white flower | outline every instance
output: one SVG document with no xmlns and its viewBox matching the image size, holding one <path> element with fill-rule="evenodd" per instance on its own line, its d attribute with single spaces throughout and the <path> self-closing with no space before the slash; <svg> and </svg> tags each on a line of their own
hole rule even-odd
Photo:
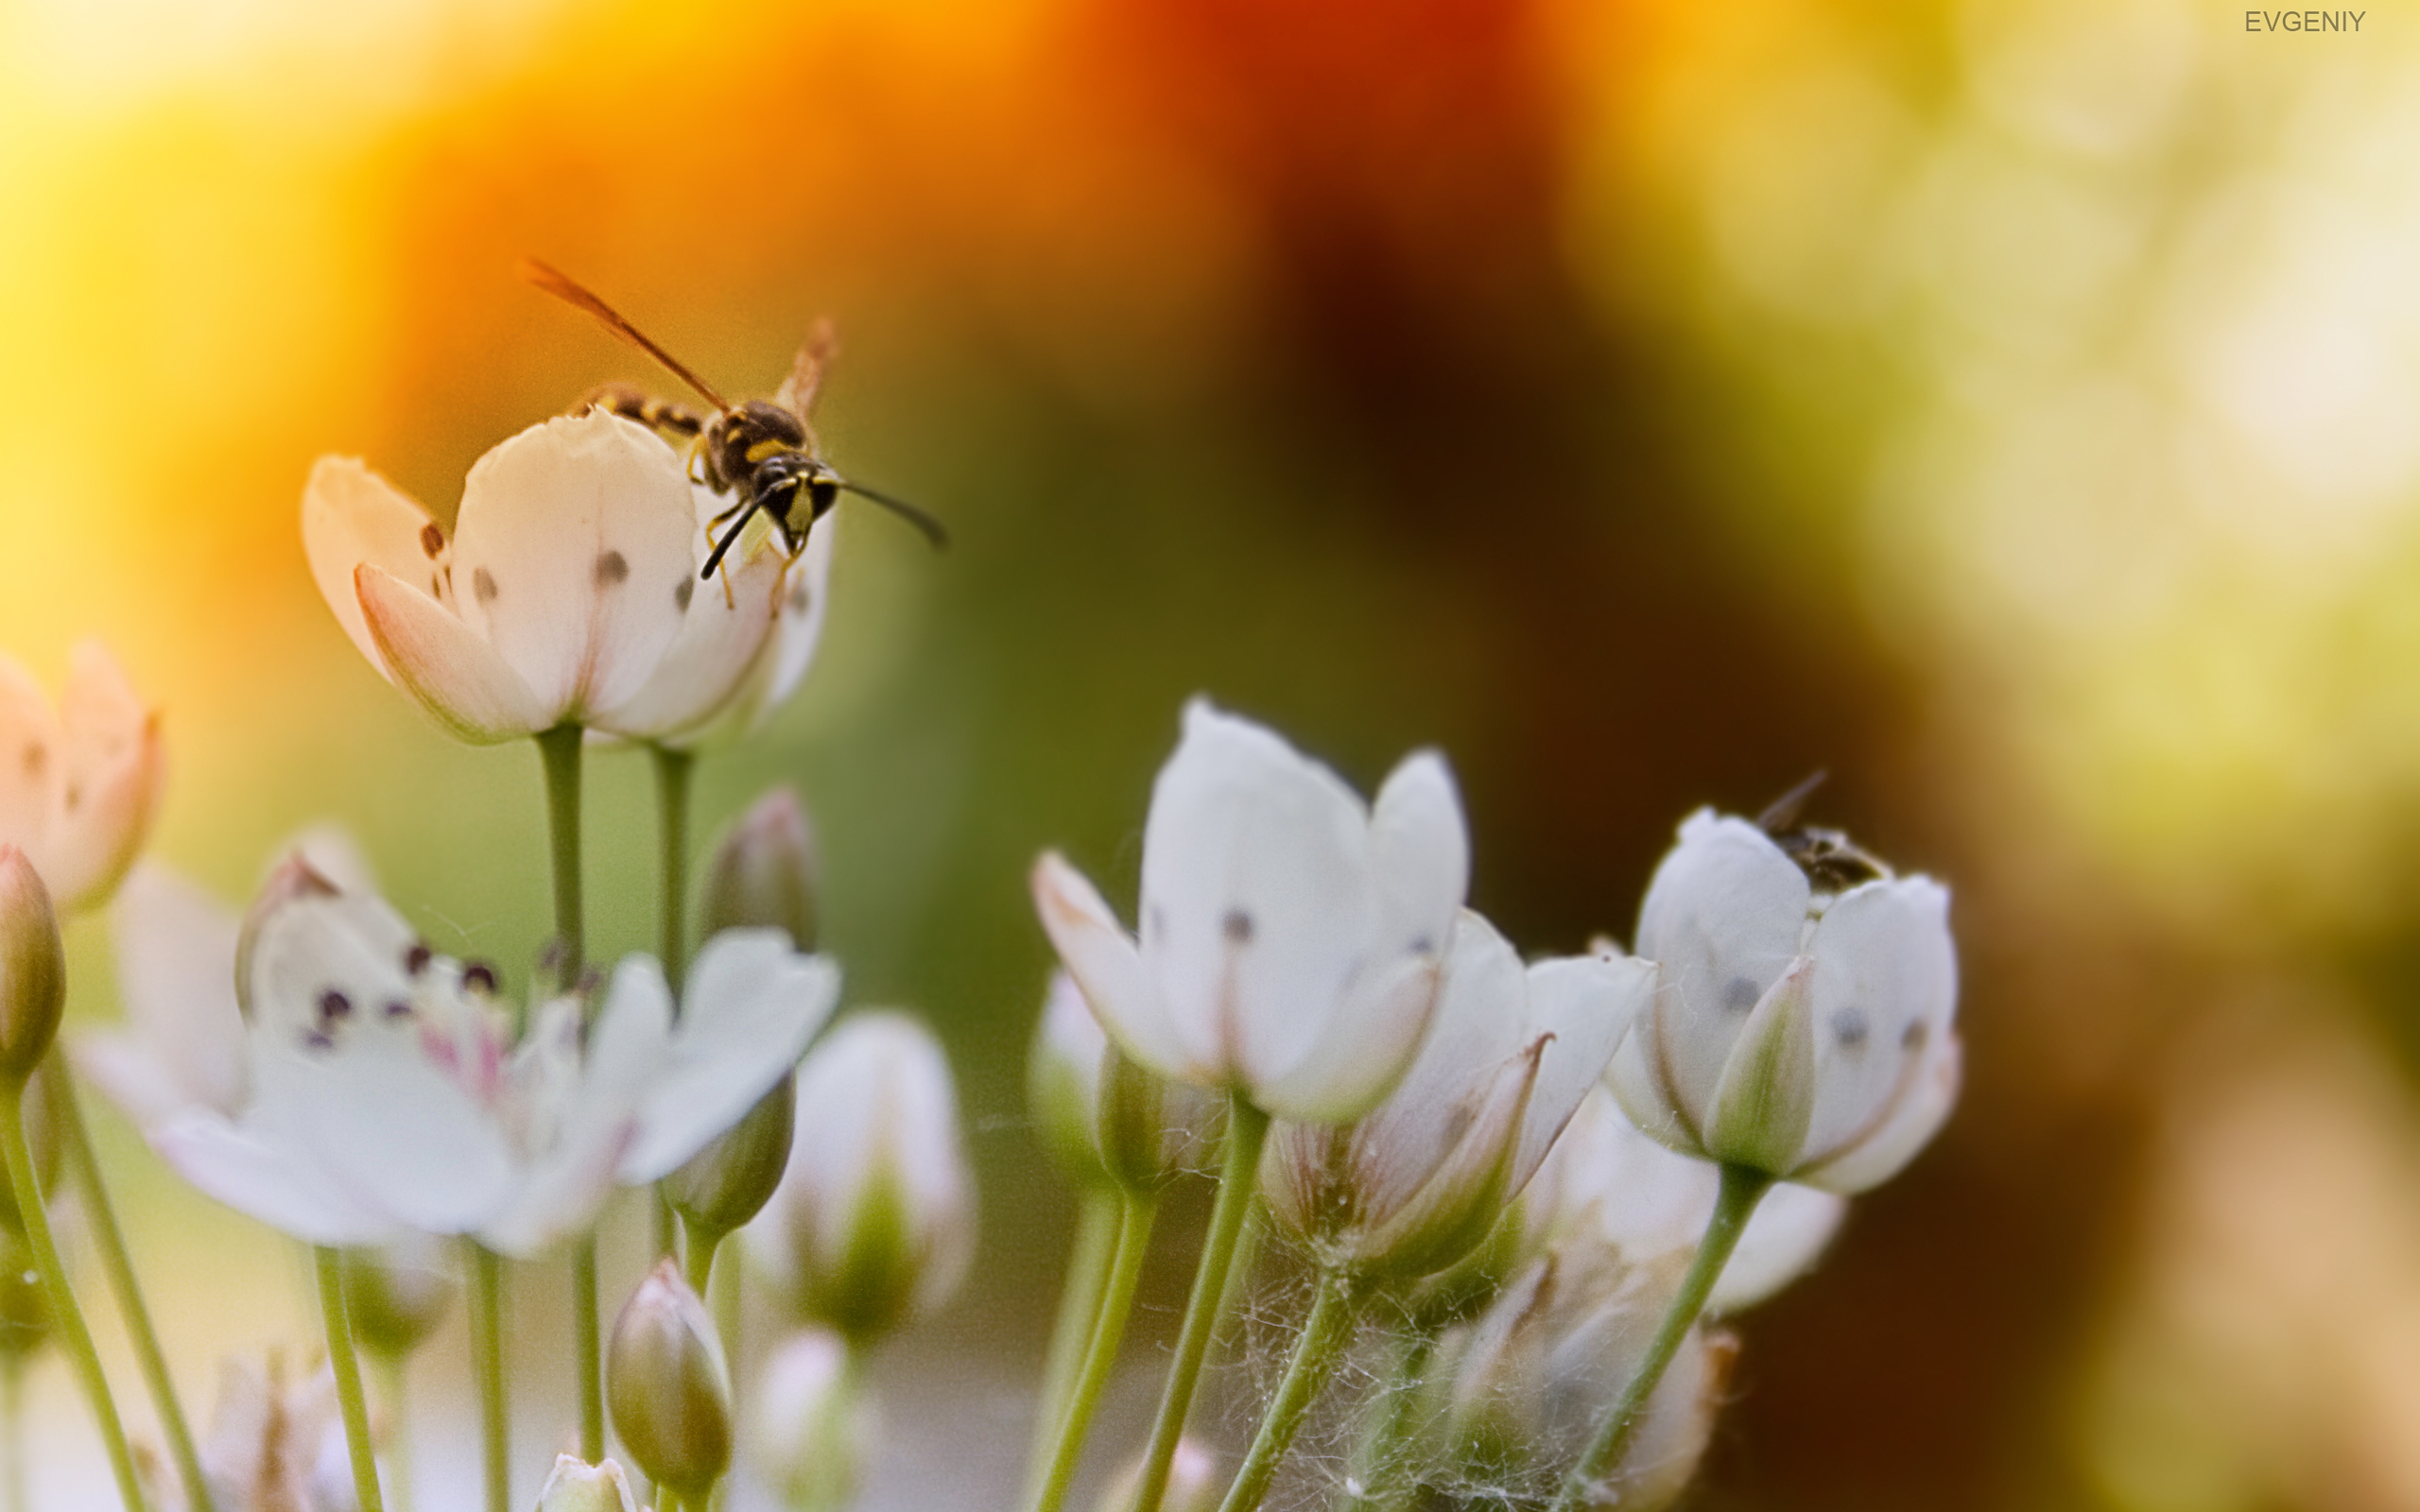
<svg viewBox="0 0 2420 1512">
<path fill-rule="evenodd" d="M 1926 877 L 1894 878 L 1871 861 L 1838 847 L 1811 874 L 1759 828 L 1703 810 L 1683 824 L 1680 843 L 1659 867 L 1642 908 L 1636 950 L 1661 966 L 1658 994 L 1609 1073 L 1613 1088 L 1638 1126 L 1674 1150 L 1847 1194 L 1866 1190 L 1893 1175 L 1931 1138 L 1954 1102 L 1962 1060 L 1954 1025 L 1957 971 L 1945 888 Z"/>
<path fill-rule="evenodd" d="M 1377 1105 L 1409 1065 L 1433 1011 L 1440 957 L 1467 887 L 1468 848 L 1458 796 L 1443 760 L 1426 751 L 1405 759 L 1368 808 L 1332 771 L 1297 754 L 1271 731 L 1195 699 L 1185 710 L 1184 741 L 1158 777 L 1143 840 L 1139 941 L 1126 934 L 1092 885 L 1054 853 L 1041 858 L 1032 882 L 1044 927 L 1107 1031 L 1133 1059 L 1167 1077 L 1238 1093 L 1268 1113 L 1300 1122 L 1346 1123 Z"/>
<path fill-rule="evenodd" d="M 98 643 L 83 642 L 71 651 L 69 675 L 55 713 L 38 682 L 16 661 L 0 655 L 0 842 L 17 845 L 30 860 L 62 916 L 104 901 L 131 866 L 147 834 L 159 799 L 165 770 L 156 715 L 142 705 L 114 661 Z"/>
<path fill-rule="evenodd" d="M 1712 1216 L 1720 1177 L 1714 1164 L 1672 1152 L 1635 1129 L 1606 1088 L 1592 1089 L 1540 1167 L 1524 1196 L 1525 1246 L 1532 1252 L 1588 1238 L 1638 1262 L 1693 1255 Z M 1762 1301 L 1810 1269 L 1837 1232 L 1846 1213 L 1847 1200 L 1837 1194 L 1780 1182 L 1768 1192 L 1753 1214 L 1708 1300 L 1707 1313 L 1722 1316 Z"/>
<path fill-rule="evenodd" d="M 1653 965 L 1619 954 L 1543 960 L 1528 967 L 1485 918 L 1465 909 L 1455 927 L 1433 1024 L 1408 1073 L 1383 1104 L 1350 1126 L 1286 1124 L 1277 1128 L 1262 1160 L 1262 1187 L 1272 1215 L 1305 1238 L 1323 1266 L 1409 1277 L 1448 1266 L 1480 1241 L 1529 1179 L 1611 1057 L 1653 987 Z"/>
<path fill-rule="evenodd" d="M 460 739 L 495 742 L 571 723 L 627 737 L 686 745 L 730 725 L 752 723 L 803 676 L 820 629 L 831 549 L 828 528 L 813 533 L 801 561 L 793 565 L 767 540 L 728 558 L 724 582 L 700 583 L 708 515 L 731 503 L 690 483 L 679 454 L 646 427 L 600 410 L 544 421 L 494 447 L 471 470 L 451 540 L 424 508 L 353 459 L 324 458 L 314 470 L 302 507 L 305 550 L 323 596 L 364 656 Z"/>
<path fill-rule="evenodd" d="M 332 1373 L 323 1367 L 298 1383 L 288 1383 L 281 1362 L 272 1354 L 265 1366 L 249 1359 L 230 1358 L 221 1362 L 217 1393 L 209 1426 L 198 1446 L 206 1485 L 220 1512 L 354 1512 L 357 1503 Z M 184 1487 L 172 1482 L 152 1486 L 154 1505 L 183 1508 Z"/>
<path fill-rule="evenodd" d="M 747 1231 L 752 1251 L 797 1300 L 801 1312 L 862 1344 L 939 1305 L 957 1286 L 971 1261 L 975 1237 L 972 1186 L 958 1125 L 952 1079 L 941 1048 L 928 1030 L 902 1013 L 865 1011 L 842 1022 L 799 1068 L 797 1118 L 787 1169 L 770 1203 Z"/>
<path fill-rule="evenodd" d="M 238 952 L 251 1097 L 239 1117 L 194 1107 L 147 1130 L 161 1154 L 199 1189 L 299 1238 L 324 1245 L 381 1244 L 406 1231 L 470 1234 L 496 1252 L 524 1257 L 585 1226 L 613 1184 L 657 1180 L 735 1120 L 787 1071 L 838 996 L 837 971 L 823 959 L 794 954 L 778 932 L 731 931 L 700 953 L 678 1025 L 659 968 L 643 955 L 623 961 L 591 1022 L 574 996 L 539 1005 L 517 1042 L 489 971 L 437 955 L 376 896 L 342 893 L 297 861 L 272 878 Z"/>
</svg>

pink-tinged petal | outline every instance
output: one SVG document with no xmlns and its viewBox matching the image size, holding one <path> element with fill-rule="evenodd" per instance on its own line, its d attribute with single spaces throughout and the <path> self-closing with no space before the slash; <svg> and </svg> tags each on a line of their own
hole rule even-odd
<svg viewBox="0 0 2420 1512">
<path fill-rule="evenodd" d="M 1032 893 L 1043 927 L 1103 1029 L 1138 1063 L 1169 1078 L 1211 1085 L 1224 1069 L 1215 1063 L 1205 1064 L 1189 1058 L 1137 949 L 1092 884 L 1054 851 L 1039 858 L 1031 875 Z"/>
<path fill-rule="evenodd" d="M 155 1090 L 172 1092 L 181 1107 L 200 1106 L 233 1118 L 250 1098 L 246 1036 L 233 984 L 238 925 L 236 916 L 198 888 L 160 866 L 136 867 L 119 891 L 112 911 L 119 985 L 130 1035 L 95 1037 L 82 1047 L 78 1063 L 135 1121 L 147 1126 L 177 1109 L 140 1107 Z M 149 1075 L 131 1063 L 138 1060 L 152 1069 Z"/>
<path fill-rule="evenodd" d="M 1439 962 L 1429 956 L 1402 957 L 1391 971 L 1346 998 L 1326 1019 L 1320 1038 L 1307 1055 L 1281 1075 L 1259 1083 L 1252 1091 L 1253 1102 L 1275 1117 L 1306 1123 L 1343 1123 L 1358 1118 L 1385 1098 L 1402 1077 L 1426 1032 L 1437 997 Z"/>
<path fill-rule="evenodd" d="M 304 548 L 316 583 L 342 628 L 371 663 L 385 675 L 388 664 L 368 626 L 354 586 L 356 569 L 368 563 L 443 601 L 449 547 L 427 511 L 354 458 L 328 456 L 316 463 L 302 498 L 302 524 Z"/>
<path fill-rule="evenodd" d="M 1804 873 L 1754 824 L 1701 810 L 1683 824 L 1678 846 L 1661 862 L 1643 902 L 1635 953 L 1661 965 L 1658 1019 L 1665 1073 L 1684 1110 L 1699 1120 L 1708 1115 L 1716 1082 L 1751 1011 L 1799 952 L 1811 892 Z"/>
<path fill-rule="evenodd" d="M 0 654 L 0 842 L 19 845 L 41 870 L 47 863 L 66 767 L 61 731 L 48 697 L 39 682 L 16 660 Z"/>
<path fill-rule="evenodd" d="M 191 1113 L 152 1131 L 150 1143 L 166 1162 L 199 1192 L 305 1243 L 333 1246 L 375 1245 L 400 1237 L 404 1225 L 355 1198 L 327 1174 L 300 1154 L 279 1131 L 251 1124 L 239 1127 L 213 1114 Z"/>
<path fill-rule="evenodd" d="M 1330 770 L 1299 755 L 1270 731 L 1196 699 L 1186 707 L 1181 745 L 1158 776 L 1145 830 L 1139 922 L 1142 951 L 1187 1059 L 1256 1088 L 1285 1077 L 1321 1048 L 1341 1002 L 1357 994 L 1366 1005 L 1368 980 L 1391 970 L 1399 942 L 1380 942 L 1381 909 L 1372 859 L 1367 813 L 1358 798 Z"/>
<path fill-rule="evenodd" d="M 1467 892 L 1469 868 L 1468 839 L 1458 791 L 1445 762 L 1434 752 L 1421 751 L 1404 759 L 1381 786 L 1371 814 L 1372 862 L 1387 917 L 1378 943 L 1381 949 L 1430 954 L 1441 952 Z"/>
<path fill-rule="evenodd" d="M 700 953 L 685 984 L 683 1009 L 666 1056 L 650 1067 L 640 1107 L 642 1136 L 623 1160 L 621 1180 L 635 1183 L 654 1180 L 667 1174 L 740 1119 L 790 1070 L 836 1006 L 840 991 L 839 970 L 826 958 L 795 953 L 783 930 L 729 930 L 715 936 Z"/>
<path fill-rule="evenodd" d="M 557 724 L 563 706 L 543 701 L 510 665 L 451 610 L 378 567 L 364 564 L 355 574 L 356 593 L 371 635 L 393 679 L 448 731 L 468 742 L 486 745 L 533 733 Z"/>
<path fill-rule="evenodd" d="M 63 910 L 81 910 L 106 900 L 131 867 L 147 838 L 164 784 L 164 756 L 157 717 L 141 706 L 114 662 L 95 643 L 77 646 L 62 698 L 61 728 L 67 761 L 50 862 Z"/>
<path fill-rule="evenodd" d="M 480 459 L 467 478 L 454 545 L 455 600 L 464 618 L 518 675 L 551 723 L 605 713 L 631 698 L 647 681 L 681 627 L 684 609 L 706 585 L 694 583 L 692 491 L 680 455 L 651 431 L 601 409 L 547 421 L 503 442 Z"/>
<path fill-rule="evenodd" d="M 1835 900 L 1817 924 L 1807 947 L 1816 963 L 1811 987 L 1819 1100 L 1806 1143 L 1811 1159 L 1822 1161 L 1869 1137 L 1905 1095 L 1935 1042 L 1951 1033 L 1957 988 L 1955 950 L 1948 927 L 1948 892 L 1926 877 L 1865 883 Z"/>
<path fill-rule="evenodd" d="M 1549 1035 L 1525 1116 L 1521 1143 L 1511 1172 L 1511 1190 L 1517 1193 L 1530 1179 L 1591 1088 L 1599 1084 L 1619 1045 L 1653 991 L 1655 969 L 1651 962 L 1620 955 L 1549 959 L 1528 968 L 1528 1022 L 1534 1032 Z"/>
</svg>

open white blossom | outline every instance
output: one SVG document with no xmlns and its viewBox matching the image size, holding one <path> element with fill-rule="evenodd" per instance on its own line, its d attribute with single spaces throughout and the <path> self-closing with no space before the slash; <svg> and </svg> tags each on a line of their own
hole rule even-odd
<svg viewBox="0 0 2420 1512">
<path fill-rule="evenodd" d="M 797 684 L 819 636 L 832 547 L 829 525 L 820 525 L 794 564 L 767 538 L 727 558 L 720 581 L 700 582 L 710 515 L 733 502 L 691 483 L 680 455 L 653 432 L 606 410 L 546 421 L 497 445 L 471 469 L 452 537 L 420 506 L 354 459 L 322 458 L 302 499 L 302 537 L 315 576 L 337 619 L 370 661 L 456 736 L 491 743 L 573 723 L 611 734 L 684 746 L 734 725 L 751 725 Z"/>
<path fill-rule="evenodd" d="M 193 1106 L 146 1131 L 164 1158 L 199 1189 L 308 1243 L 340 1245 L 385 1243 L 406 1231 L 470 1234 L 496 1252 L 525 1257 L 586 1226 L 613 1184 L 657 1180 L 739 1117 L 788 1070 L 838 998 L 838 971 L 826 960 L 794 954 L 778 931 L 726 931 L 699 953 L 679 1022 L 659 968 L 644 955 L 624 960 L 591 1020 L 577 996 L 539 1004 L 518 1040 L 489 969 L 437 955 L 375 895 L 341 893 L 299 860 L 281 869 L 254 911 L 237 955 L 250 1093 L 240 1114 Z"/>
<path fill-rule="evenodd" d="M 82 642 L 71 650 L 69 675 L 55 711 L 39 683 L 15 660 L 0 655 L 0 843 L 15 844 L 27 856 L 62 916 L 104 901 L 123 879 L 146 840 L 159 799 L 165 771 L 156 714 L 145 707 L 108 651 L 95 642 Z"/>
<path fill-rule="evenodd" d="M 1308 1240 L 1323 1267 L 1416 1277 L 1449 1265 L 1481 1240 L 1531 1176 L 1607 1064 L 1654 985 L 1653 965 L 1619 954 L 1547 959 L 1528 966 L 1485 918 L 1464 909 L 1454 929 L 1432 1026 L 1410 1068 L 1384 1103 L 1350 1126 L 1281 1124 L 1263 1155 L 1261 1184 L 1272 1217 Z"/>
<path fill-rule="evenodd" d="M 1092 884 L 1053 852 L 1037 863 L 1032 885 L 1044 928 L 1110 1035 L 1140 1064 L 1171 1078 L 1236 1093 L 1274 1116 L 1307 1123 L 1346 1123 L 1376 1106 L 1409 1066 L 1433 1012 L 1440 961 L 1467 886 L 1468 849 L 1458 796 L 1443 759 L 1428 751 L 1407 757 L 1368 806 L 1331 770 L 1301 756 L 1270 730 L 1195 699 L 1185 710 L 1182 743 L 1156 781 L 1143 842 L 1139 939 L 1126 933 Z"/>
<path fill-rule="evenodd" d="M 1683 825 L 1679 846 L 1660 864 L 1642 907 L 1636 951 L 1661 966 L 1658 993 L 1609 1073 L 1614 1091 L 1639 1127 L 1674 1150 L 1847 1194 L 1864 1191 L 1895 1174 L 1932 1137 L 1955 1101 L 1962 1057 L 1954 1027 L 1957 972 L 1945 888 L 1926 876 L 1900 878 L 1828 835 L 1808 836 L 1807 867 L 1754 824 L 1701 810 Z"/>
<path fill-rule="evenodd" d="M 1537 1254 L 1574 1238 L 1593 1238 L 1637 1262 L 1693 1255 L 1714 1211 L 1720 1178 L 1714 1164 L 1671 1151 L 1637 1130 L 1604 1086 L 1591 1089 L 1527 1189 L 1522 1206 L 1526 1250 Z M 1767 1192 L 1743 1230 L 1706 1304 L 1709 1314 L 1725 1315 L 1760 1302 L 1806 1272 L 1819 1260 L 1846 1215 L 1847 1199 L 1836 1194 L 1791 1183 L 1778 1183 Z"/>
</svg>

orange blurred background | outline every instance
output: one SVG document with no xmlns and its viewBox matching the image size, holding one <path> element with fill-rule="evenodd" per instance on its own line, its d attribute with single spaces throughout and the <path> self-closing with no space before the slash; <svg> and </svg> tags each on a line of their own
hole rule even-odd
<svg viewBox="0 0 2420 1512">
<path fill-rule="evenodd" d="M 857 1002 L 912 1003 L 949 1035 L 987 1186 L 981 1279 L 907 1358 L 1009 1383 L 1038 1349 L 1070 1208 L 1021 1125 L 1022 1051 L 1046 964 L 1021 879 L 1048 843 L 1131 888 L 1147 785 L 1194 690 L 1272 722 L 1367 786 L 1409 745 L 1442 745 L 1463 781 L 1478 857 L 1474 901 L 1531 952 L 1621 934 L 1675 822 L 1700 802 L 1752 812 L 1818 766 L 1833 774 L 1814 815 L 1956 889 L 1971 1088 L 1940 1145 L 1860 1208 L 1822 1272 L 1757 1315 L 1698 1505 L 1729 1508 L 2420 1508 L 2420 11 L 2377 6 L 2357 33 L 2256 34 L 2239 10 L 2187 1 L 1408 0 L 1403 4 L 909 0 L 679 7 L 545 0 L 10 0 L 0 15 L 0 642 L 54 679 L 74 637 L 104 636 L 165 711 L 175 771 L 156 853 L 239 899 L 280 837 L 327 816 L 351 826 L 433 939 L 526 964 L 545 926 L 535 760 L 452 746 L 376 680 L 315 598 L 295 529 L 311 458 L 356 453 L 447 514 L 474 457 L 604 379 L 667 382 L 512 274 L 525 252 L 570 268 L 721 387 L 769 392 L 812 317 L 832 315 L 845 344 L 821 419 L 833 460 L 945 516 L 959 543 L 938 558 L 876 512 L 846 519 L 832 625 L 817 672 L 768 738 L 704 767 L 705 831 L 775 779 L 803 786 L 824 844 L 829 933 Z M 112 1127 L 182 1381 L 203 1396 L 218 1350 L 309 1332 L 299 1270 L 278 1246 L 181 1190 Z M 597 759 L 590 870 L 598 947 L 643 948 L 653 904 L 643 763 Z M 78 1014 L 110 1013 L 106 932 L 79 927 Z M 35 1379 L 63 1435 L 85 1432 L 56 1364 Z"/>
</svg>

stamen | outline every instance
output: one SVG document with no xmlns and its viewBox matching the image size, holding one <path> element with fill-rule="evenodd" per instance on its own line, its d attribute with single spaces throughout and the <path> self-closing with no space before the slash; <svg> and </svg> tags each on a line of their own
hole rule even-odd
<svg viewBox="0 0 2420 1512">
<path fill-rule="evenodd" d="M 463 968 L 461 985 L 465 990 L 484 994 L 493 994 L 497 989 L 497 976 L 493 966 L 482 961 L 473 961 Z"/>
<path fill-rule="evenodd" d="M 323 1023 L 336 1022 L 347 1018 L 352 1010 L 352 1005 L 347 995 L 338 989 L 331 988 L 322 992 L 317 1005 L 320 1017 Z"/>
<path fill-rule="evenodd" d="M 407 975 L 416 978 L 428 967 L 433 955 L 433 950 L 425 941 L 416 940 L 406 951 L 403 963 Z"/>
</svg>

